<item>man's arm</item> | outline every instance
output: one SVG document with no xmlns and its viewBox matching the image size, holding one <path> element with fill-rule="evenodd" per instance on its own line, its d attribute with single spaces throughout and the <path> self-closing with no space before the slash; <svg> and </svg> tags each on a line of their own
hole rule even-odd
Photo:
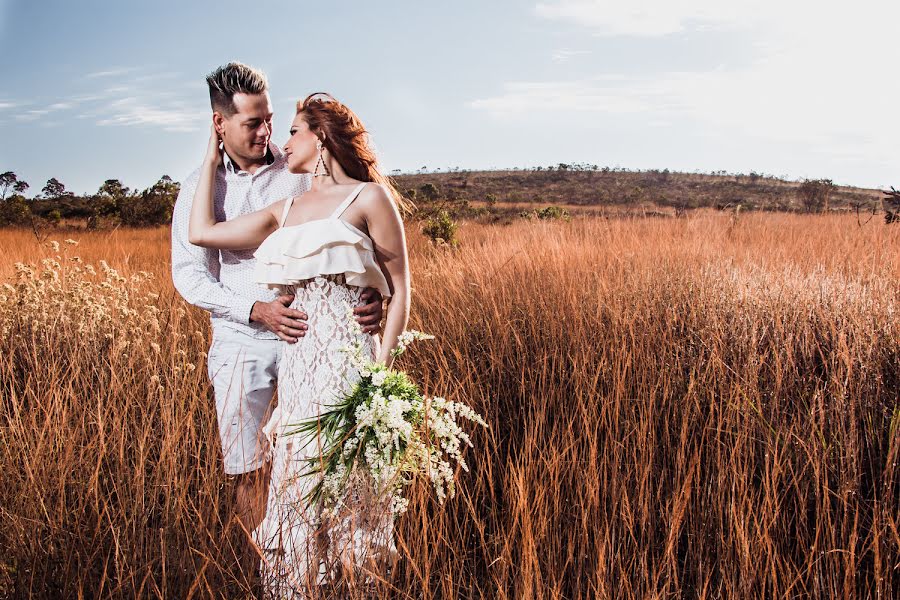
<svg viewBox="0 0 900 600">
<path fill-rule="evenodd" d="M 174 207 L 172 227 L 172 277 L 176 289 L 186 301 L 215 315 L 243 324 L 258 322 L 287 342 L 293 343 L 305 335 L 307 314 L 288 308 L 294 296 L 284 295 L 271 302 L 262 302 L 241 296 L 219 282 L 219 251 L 200 247 L 188 243 L 188 229 L 191 206 L 197 180 L 196 172 L 183 183 Z"/>
<path fill-rule="evenodd" d="M 172 276 L 175 287 L 186 301 L 215 315 L 238 323 L 250 324 L 250 316 L 255 300 L 240 296 L 222 284 L 218 279 L 220 267 L 218 250 L 203 248 L 188 243 L 188 228 L 191 204 L 197 181 L 197 173 L 194 173 L 183 183 L 174 207 L 172 226 Z"/>
</svg>

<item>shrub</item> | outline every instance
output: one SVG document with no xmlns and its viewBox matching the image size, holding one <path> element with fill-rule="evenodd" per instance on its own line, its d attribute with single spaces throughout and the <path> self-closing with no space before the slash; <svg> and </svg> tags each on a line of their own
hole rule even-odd
<svg viewBox="0 0 900 600">
<path fill-rule="evenodd" d="M 885 212 L 884 219 L 886 224 L 890 224 L 900 222 L 900 193 L 892 187 L 890 192 L 884 192 L 886 196 L 881 202 Z"/>
<path fill-rule="evenodd" d="M 451 217 L 447 210 L 442 209 L 435 216 L 428 218 L 422 231 L 431 241 L 437 244 L 446 244 L 454 247 L 458 246 L 458 240 L 456 236 L 458 225 Z"/>
<path fill-rule="evenodd" d="M 570 215 L 567 209 L 556 206 L 549 206 L 542 209 L 534 209 L 530 211 L 521 211 L 520 216 L 527 219 L 531 219 L 536 218 L 542 220 L 554 220 L 561 219 L 567 222 L 570 218 Z"/>
<path fill-rule="evenodd" d="M 120 217 L 123 224 L 131 226 L 150 226 L 167 224 L 171 221 L 173 208 L 180 186 L 167 176 L 163 176 L 157 183 L 141 193 L 125 197 L 120 209 Z"/>
<path fill-rule="evenodd" d="M 420 190 L 425 199 L 430 200 L 434 200 L 439 197 L 440 191 L 438 187 L 434 184 L 429 182 L 421 186 Z"/>
<path fill-rule="evenodd" d="M 23 196 L 13 194 L 7 201 L 0 202 L 0 225 L 22 225 L 29 222 L 32 214 L 30 209 Z"/>
<path fill-rule="evenodd" d="M 816 212 L 827 211 L 830 196 L 835 186 L 830 179 L 811 180 L 807 179 L 801 185 L 798 190 L 804 210 L 807 212 Z"/>
</svg>

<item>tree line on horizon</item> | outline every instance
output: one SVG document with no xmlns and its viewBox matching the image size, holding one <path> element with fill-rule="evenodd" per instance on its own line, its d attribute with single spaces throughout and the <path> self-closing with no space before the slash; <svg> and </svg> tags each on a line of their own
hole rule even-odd
<svg viewBox="0 0 900 600">
<path fill-rule="evenodd" d="M 841 189 L 829 179 L 788 182 L 775 176 L 753 172 L 747 175 L 715 171 L 708 173 L 680 173 L 666 169 L 641 171 L 584 164 L 560 164 L 552 166 L 479 172 L 451 169 L 409 174 L 393 174 L 392 178 L 407 199 L 418 204 L 413 216 L 423 219 L 436 217 L 438 209 L 447 210 L 452 219 L 509 216 L 501 206 L 513 202 L 508 208 L 521 217 L 526 213 L 514 208 L 517 203 L 557 203 L 584 206 L 626 205 L 651 203 L 664 209 L 674 207 L 677 215 L 691 208 L 707 207 L 726 208 L 740 205 L 745 209 L 830 212 L 833 197 L 839 206 L 852 206 L 857 210 L 872 203 L 862 192 Z M 74 194 L 57 178 L 52 176 L 32 199 L 25 196 L 31 186 L 12 171 L 5 171 L 0 178 L 0 226 L 72 225 L 73 221 L 92 229 L 126 226 L 138 227 L 168 225 L 181 185 L 166 174 L 145 190 L 130 189 L 118 179 L 106 179 L 95 193 Z M 696 176 L 715 179 L 697 182 Z"/>
<path fill-rule="evenodd" d="M 118 179 L 107 179 L 95 193 L 78 195 L 68 191 L 63 183 L 54 177 L 49 179 L 38 194 L 30 199 L 24 195 L 31 185 L 22 180 L 11 170 L 0 174 L 0 225 L 31 225 L 35 216 L 53 224 L 59 224 L 65 219 L 86 220 L 89 229 L 99 228 L 104 225 L 119 224 L 130 226 L 150 226 L 168 224 L 171 220 L 173 208 L 181 185 L 164 174 L 157 182 L 144 190 L 130 189 Z"/>
</svg>

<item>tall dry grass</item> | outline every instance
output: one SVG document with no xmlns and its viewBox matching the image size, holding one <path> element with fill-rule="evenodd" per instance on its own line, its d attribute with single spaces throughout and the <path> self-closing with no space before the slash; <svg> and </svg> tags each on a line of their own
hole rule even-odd
<svg viewBox="0 0 900 600">
<path fill-rule="evenodd" d="M 900 420 L 899 229 L 874 224 L 859 229 L 852 218 L 749 214 L 738 219 L 700 214 L 681 220 L 601 220 L 462 227 L 460 251 L 433 250 L 415 233 L 410 234 L 414 291 L 412 326 L 436 334 L 439 340 L 414 347 L 404 363 L 431 392 L 466 400 L 487 417 L 493 429 L 473 433 L 476 447 L 456 498 L 440 509 L 422 487 L 396 529 L 403 560 L 377 593 L 395 598 L 891 598 L 900 586 Z M 169 283 L 166 230 L 84 235 L 68 253 L 94 263 L 104 258 L 117 272 L 73 273 L 76 263 L 38 265 L 2 305 L 0 352 L 0 597 L 238 597 L 252 588 L 237 566 L 235 534 L 228 521 L 232 490 L 220 472 L 215 417 L 202 360 L 208 341 L 205 314 L 184 305 Z M 38 261 L 47 252 L 25 233 L 0 234 L 0 275 L 15 282 L 14 261 Z"/>
</svg>

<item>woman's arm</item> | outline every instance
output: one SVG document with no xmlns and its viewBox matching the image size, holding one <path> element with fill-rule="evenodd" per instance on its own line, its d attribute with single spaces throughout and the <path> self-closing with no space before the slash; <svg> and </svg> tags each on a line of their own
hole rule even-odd
<svg viewBox="0 0 900 600">
<path fill-rule="evenodd" d="M 218 135 L 213 126 L 206 155 L 201 167 L 198 181 L 191 208 L 188 237 L 189 242 L 194 245 L 210 248 L 238 250 L 255 248 L 278 227 L 278 212 L 283 206 L 283 200 L 266 208 L 222 222 L 216 222 L 214 211 L 214 195 L 216 172 L 223 161 L 222 152 L 219 148 Z"/>
<path fill-rule="evenodd" d="M 380 353 L 376 360 L 390 368 L 393 362 L 391 351 L 397 347 L 399 335 L 405 330 L 409 318 L 411 290 L 407 248 L 402 220 L 395 204 L 380 185 L 367 186 L 366 217 L 369 232 L 374 244 L 376 257 L 384 272 L 392 293 L 388 306 Z"/>
</svg>

